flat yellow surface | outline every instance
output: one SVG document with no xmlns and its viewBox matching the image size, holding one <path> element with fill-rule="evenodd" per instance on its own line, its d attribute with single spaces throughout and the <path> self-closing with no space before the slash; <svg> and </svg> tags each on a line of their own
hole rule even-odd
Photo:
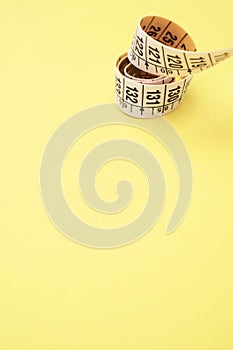
<svg viewBox="0 0 233 350">
<path fill-rule="evenodd" d="M 150 13 L 172 19 L 190 33 L 200 50 L 217 49 L 233 45 L 232 0 L 225 0 L 216 3 L 209 1 L 123 1 L 44 1 L 2 1 L 0 6 L 1 66 L 0 82 L 1 146 L 1 231 L 0 260 L 1 264 L 0 315 L 0 348 L 6 350 L 93 350 L 145 350 L 231 350 L 233 346 L 233 258 L 232 254 L 233 234 L 232 208 L 233 204 L 232 165 L 233 100 L 232 96 L 233 60 L 229 60 L 195 77 L 181 106 L 166 118 L 183 138 L 191 158 L 194 176 L 194 187 L 191 205 L 183 222 L 172 235 L 166 235 L 165 230 L 177 193 L 177 177 L 170 158 L 158 142 L 158 148 L 154 147 L 149 136 L 145 136 L 145 145 L 161 159 L 167 181 L 167 199 L 163 214 L 158 222 L 143 238 L 123 248 L 108 250 L 86 248 L 69 240 L 54 227 L 43 208 L 39 186 L 39 174 L 41 158 L 45 147 L 54 130 L 69 117 L 84 109 L 113 101 L 113 61 L 120 54 L 127 51 L 139 18 Z M 106 200 L 114 199 L 115 172 L 119 169 L 119 176 L 132 177 L 132 183 L 136 188 L 135 199 L 128 211 L 129 221 L 142 210 L 146 184 L 140 171 L 134 171 L 131 165 L 122 161 L 104 170 L 96 181 L 99 192 Z M 64 167 L 64 189 L 75 210 L 85 219 L 100 224 L 95 214 L 78 201 L 74 187 L 73 171 L 77 172 L 75 145 Z M 102 138 L 100 130 L 82 141 L 82 154 Z M 132 128 L 123 131 L 127 137 L 140 138 L 140 133 Z M 118 220 L 112 220 L 113 225 L 124 225 L 127 221 L 123 215 Z M 109 127 L 108 138 L 117 132 Z M 111 225 L 107 217 L 104 225 Z"/>
</svg>

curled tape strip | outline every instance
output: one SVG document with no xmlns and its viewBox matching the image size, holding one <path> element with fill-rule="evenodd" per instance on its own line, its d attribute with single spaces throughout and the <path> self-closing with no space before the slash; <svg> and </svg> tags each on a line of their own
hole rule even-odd
<svg viewBox="0 0 233 350">
<path fill-rule="evenodd" d="M 233 55 L 233 48 L 229 48 L 215 51 L 205 52 L 197 52 L 196 46 L 187 32 L 178 25 L 171 21 L 161 17 L 148 16 L 141 19 L 138 24 L 129 52 L 122 55 L 116 60 L 115 67 L 115 101 L 118 107 L 125 113 L 131 116 L 139 118 L 148 118 L 159 117 L 169 113 L 178 107 L 182 101 L 188 86 L 194 74 L 200 72 L 217 64 Z"/>
</svg>

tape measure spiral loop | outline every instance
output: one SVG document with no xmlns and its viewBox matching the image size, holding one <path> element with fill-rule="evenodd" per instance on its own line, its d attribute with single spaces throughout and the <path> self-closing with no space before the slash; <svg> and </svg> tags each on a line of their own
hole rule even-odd
<svg viewBox="0 0 233 350">
<path fill-rule="evenodd" d="M 185 30 L 175 23 L 165 18 L 152 16 L 147 16 L 142 18 L 139 22 L 128 53 L 122 55 L 115 61 L 115 101 L 119 108 L 125 113 L 131 116 L 141 118 L 148 118 L 159 117 L 168 114 L 179 106 L 190 83 L 194 74 L 211 67 L 233 55 L 233 48 L 207 52 L 198 52 L 195 44 L 190 36 Z"/>
</svg>

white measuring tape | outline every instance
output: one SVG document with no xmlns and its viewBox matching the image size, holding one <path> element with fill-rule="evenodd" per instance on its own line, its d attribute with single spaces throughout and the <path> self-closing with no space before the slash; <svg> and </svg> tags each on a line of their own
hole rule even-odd
<svg viewBox="0 0 233 350">
<path fill-rule="evenodd" d="M 125 113 L 131 116 L 139 118 L 148 118 L 159 117 L 171 112 L 178 107 L 183 99 L 185 93 L 194 73 L 200 72 L 215 65 L 233 55 L 233 48 L 229 48 L 215 51 L 205 52 L 198 52 L 193 41 L 186 31 L 172 21 L 161 17 L 148 16 L 141 19 L 138 24 L 129 52 L 122 55 L 116 60 L 115 67 L 115 101 L 119 108 Z"/>
</svg>

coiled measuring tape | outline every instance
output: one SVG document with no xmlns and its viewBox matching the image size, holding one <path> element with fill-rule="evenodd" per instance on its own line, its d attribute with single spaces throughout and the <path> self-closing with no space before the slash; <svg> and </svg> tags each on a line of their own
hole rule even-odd
<svg viewBox="0 0 233 350">
<path fill-rule="evenodd" d="M 125 113 L 131 116 L 139 118 L 150 118 L 163 116 L 171 112 L 179 106 L 189 85 L 194 74 L 200 72 L 217 64 L 233 55 L 233 48 L 229 48 L 215 51 L 205 52 L 197 52 L 196 46 L 187 32 L 178 25 L 171 21 L 162 17 L 148 16 L 141 19 L 138 24 L 129 52 L 122 55 L 115 61 L 115 101 L 118 107 Z"/>
</svg>

